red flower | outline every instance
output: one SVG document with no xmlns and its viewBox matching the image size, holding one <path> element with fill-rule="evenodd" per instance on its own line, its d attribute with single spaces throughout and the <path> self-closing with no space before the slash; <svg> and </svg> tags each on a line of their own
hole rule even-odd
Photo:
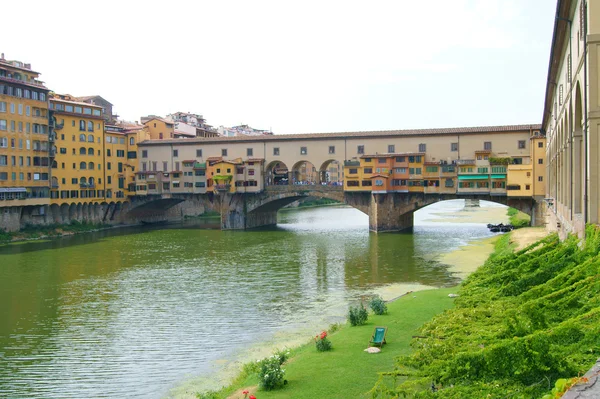
<svg viewBox="0 0 600 399">
<path fill-rule="evenodd" d="M 250 394 L 249 399 L 255 399 L 257 398 L 253 395 L 251 395 Z"/>
<path fill-rule="evenodd" d="M 249 390 L 244 390 L 242 393 L 242 394 L 247 395 L 249 392 Z"/>
<path fill-rule="evenodd" d="M 323 339 L 327 337 L 327 333 L 328 332 L 324 331 L 320 334 L 320 338 Z"/>
</svg>

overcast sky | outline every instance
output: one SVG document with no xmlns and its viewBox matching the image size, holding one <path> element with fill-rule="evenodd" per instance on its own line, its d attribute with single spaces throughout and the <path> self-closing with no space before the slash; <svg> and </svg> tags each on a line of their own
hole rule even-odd
<svg viewBox="0 0 600 399">
<path fill-rule="evenodd" d="M 143 115 L 182 111 L 202 114 L 212 126 L 245 124 L 279 133 L 351 131 L 535 123 L 541 122 L 556 0 L 500 0 L 290 1 L 239 0 L 189 1 L 62 1 L 32 0 L 25 6 L 15 0 L 2 5 L 2 17 L 0 48 L 7 58 L 30 63 L 52 91 L 80 96 L 98 94 L 113 103 L 118 114 L 125 120 L 138 120 Z"/>
</svg>

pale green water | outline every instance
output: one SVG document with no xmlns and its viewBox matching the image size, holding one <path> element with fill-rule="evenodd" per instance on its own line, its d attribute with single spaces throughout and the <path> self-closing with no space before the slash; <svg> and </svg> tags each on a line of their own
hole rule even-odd
<svg viewBox="0 0 600 399">
<path fill-rule="evenodd" d="M 0 397 L 87 398 L 161 398 L 187 380 L 214 374 L 216 359 L 232 359 L 245 348 L 271 339 L 279 333 L 301 328 L 308 323 L 319 323 L 323 327 L 334 321 L 343 321 L 347 303 L 376 288 L 400 282 L 438 286 L 456 284 L 457 280 L 434 258 L 441 253 L 452 250 L 472 239 L 491 235 L 483 225 L 431 224 L 415 228 L 413 234 L 369 234 L 367 217 L 354 209 L 328 207 L 282 213 L 279 227 L 269 230 L 238 232 L 227 232 L 190 225 L 171 226 L 163 229 L 133 229 L 95 233 L 45 242 L 0 247 Z"/>
</svg>

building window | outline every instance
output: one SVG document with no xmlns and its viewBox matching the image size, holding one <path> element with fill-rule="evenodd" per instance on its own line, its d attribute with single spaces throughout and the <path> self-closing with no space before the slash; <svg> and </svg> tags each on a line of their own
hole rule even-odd
<svg viewBox="0 0 600 399">
<path fill-rule="evenodd" d="M 530 187 L 530 185 L 526 185 L 526 190 L 530 190 L 531 185 Z"/>
<path fill-rule="evenodd" d="M 329 146 L 329 154 L 335 154 L 335 146 Z"/>
<path fill-rule="evenodd" d="M 364 146 L 365 145 L 358 145 L 357 148 L 357 154 L 364 154 L 365 149 Z"/>
<path fill-rule="evenodd" d="M 451 151 L 454 152 L 458 151 L 458 143 L 451 143 Z"/>
<path fill-rule="evenodd" d="M 538 160 L 538 164 L 543 164 L 543 158 L 539 158 Z"/>
<path fill-rule="evenodd" d="M 221 152 L 222 156 L 227 156 L 227 149 L 222 149 Z"/>
<path fill-rule="evenodd" d="M 395 151 L 395 145 L 388 145 L 388 153 L 394 153 Z"/>
<path fill-rule="evenodd" d="M 525 149 L 526 147 L 526 141 L 524 140 L 519 140 L 518 143 L 518 149 Z"/>
<path fill-rule="evenodd" d="M 142 150 L 142 158 L 146 158 L 148 157 L 148 153 L 147 150 Z"/>
<path fill-rule="evenodd" d="M 163 171 L 166 172 L 168 171 L 168 162 L 164 161 L 163 162 Z"/>
<path fill-rule="evenodd" d="M 490 150 L 491 152 L 492 148 L 492 142 L 484 142 L 484 150 Z"/>
<path fill-rule="evenodd" d="M 247 148 L 247 156 L 253 156 L 253 149 L 251 148 Z"/>
<path fill-rule="evenodd" d="M 369 168 L 364 168 L 363 170 L 365 175 L 366 174 L 372 174 L 372 169 L 370 166 Z M 355 168 L 354 170 L 356 170 Z"/>
<path fill-rule="evenodd" d="M 420 152 L 424 152 L 422 153 L 426 152 L 426 144 L 422 143 L 420 145 L 419 143 L 418 150 Z"/>
<path fill-rule="evenodd" d="M 538 182 L 543 182 L 543 176 L 538 176 Z"/>
<path fill-rule="evenodd" d="M 543 148 L 543 142 L 539 141 L 541 142 L 538 142 L 538 148 Z"/>
<path fill-rule="evenodd" d="M 175 149 L 173 151 L 173 157 L 178 157 L 178 151 L 179 150 Z"/>
<path fill-rule="evenodd" d="M 300 150 L 300 154 L 303 155 L 307 155 L 307 147 L 301 147 Z"/>
<path fill-rule="evenodd" d="M 275 156 L 279 156 L 280 154 L 280 149 L 278 147 L 274 147 L 276 148 L 273 148 L 273 155 Z"/>
<path fill-rule="evenodd" d="M 202 149 L 197 149 L 196 152 L 196 157 L 197 157 L 201 158 L 202 156 Z"/>
</svg>

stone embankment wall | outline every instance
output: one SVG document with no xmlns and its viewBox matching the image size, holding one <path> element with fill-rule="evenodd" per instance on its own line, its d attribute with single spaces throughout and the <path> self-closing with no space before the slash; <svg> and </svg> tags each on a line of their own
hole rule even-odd
<svg viewBox="0 0 600 399">
<path fill-rule="evenodd" d="M 135 224 L 143 222 L 175 221 L 190 217 L 198 216 L 210 211 L 219 211 L 218 205 L 212 202 L 210 196 L 190 196 L 180 202 L 176 203 L 177 200 L 165 206 L 146 209 L 142 212 L 135 212 L 136 208 L 147 203 L 146 199 L 134 199 L 130 201 L 119 203 L 86 203 L 38 206 L 17 206 L 0 208 L 0 229 L 7 232 L 16 232 L 28 226 L 46 226 L 56 224 L 68 224 L 74 222 L 112 225 L 125 224 Z"/>
</svg>

